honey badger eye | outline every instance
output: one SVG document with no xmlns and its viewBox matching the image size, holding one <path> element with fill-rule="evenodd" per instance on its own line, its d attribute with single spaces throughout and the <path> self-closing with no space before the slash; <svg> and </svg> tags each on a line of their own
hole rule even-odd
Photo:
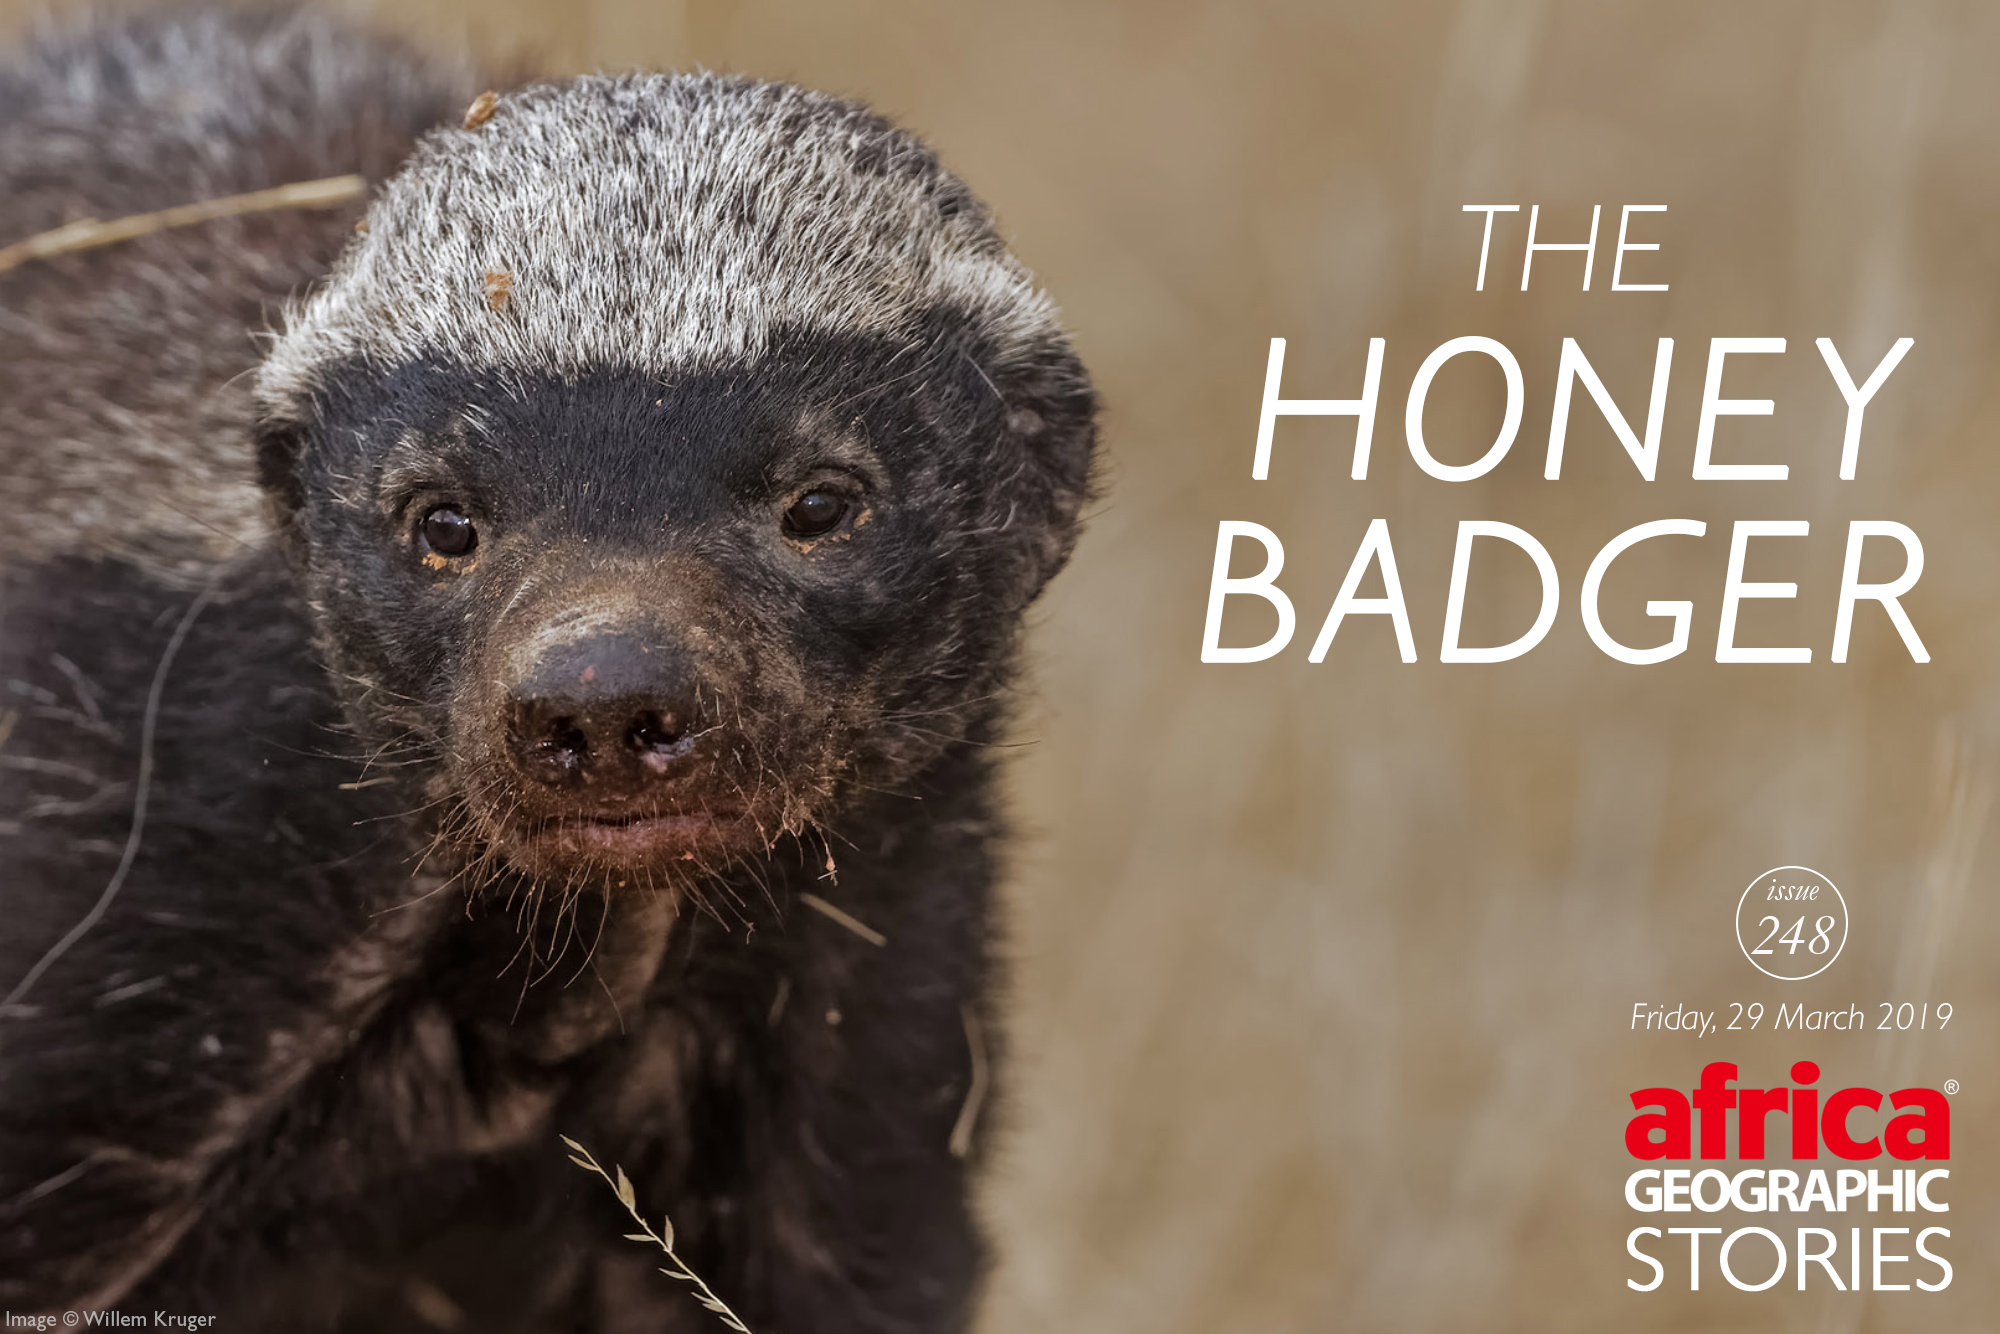
<svg viewBox="0 0 2000 1334">
<path fill-rule="evenodd" d="M 477 530 L 471 521 L 459 511 L 447 505 L 434 507 L 425 514 L 419 525 L 419 533 L 424 543 L 433 551 L 442 556 L 455 557 L 464 556 L 474 550 L 478 541 Z"/>
<path fill-rule="evenodd" d="M 847 498 L 835 492 L 824 490 L 811 490 L 800 496 L 785 512 L 783 525 L 787 534 L 794 537 L 810 537 L 824 534 L 839 525 L 848 514 L 850 503 Z"/>
</svg>

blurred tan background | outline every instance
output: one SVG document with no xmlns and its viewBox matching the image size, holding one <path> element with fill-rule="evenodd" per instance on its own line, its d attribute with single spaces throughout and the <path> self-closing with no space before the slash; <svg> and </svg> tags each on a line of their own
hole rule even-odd
<svg viewBox="0 0 2000 1334">
<path fill-rule="evenodd" d="M 548 71 L 697 64 L 792 79 L 863 98 L 928 136 L 985 198 L 1063 306 L 1105 396 L 1108 492 L 1072 565 L 1038 613 L 1013 791 L 1022 834 L 1013 882 L 1014 1060 L 1005 1147 L 986 1196 L 1001 1255 L 985 1331 L 1787 1331 L 1992 1330 L 2000 1303 L 2000 984 L 1991 813 L 2000 722 L 1999 512 L 2000 11 L 1985 3 L 1745 3 L 903 4 L 600 0 L 403 0 L 378 6 L 382 23 Z M 1822 1087 L 1959 1083 L 1949 1217 L 1956 1279 L 1946 1294 L 1734 1293 L 1714 1273 L 1688 1294 L 1682 1238 L 1660 1293 L 1628 1293 L 1627 1230 L 1719 1219 L 1637 1217 L 1622 1202 L 1628 1091 L 1694 1082 L 1703 1060 L 1738 1060 L 1747 1084 L 1778 1085 L 1799 1058 L 1826 1066 Z M 1483 481 L 1452 486 L 1419 474 L 1403 446 L 1402 402 L 1417 363 L 1442 340 L 1467 333 L 1506 341 L 1525 367 L 1528 409 L 1513 454 Z M 1498 667 L 1436 663 L 1453 534 L 1460 518 L 1502 518 L 1539 536 L 1563 573 L 1562 615 L 1542 648 Z M 1271 662 L 1205 667 L 1197 659 L 1217 521 L 1260 521 L 1284 537 L 1299 635 Z M 1765 980 L 1737 952 L 1731 914 L 1752 876 L 1786 862 L 1819 868 L 1847 893 L 1854 937 L 1829 973 L 1800 985 Z M 1952 1002 L 1947 1032 L 1705 1040 L 1627 1032 L 1632 1004 L 1729 1003 Z M 1935 661 L 1913 666 L 1878 608 L 1863 604 L 1848 665 L 1827 661 L 1847 521 L 1898 519 L 1922 534 L 1929 563 L 1907 606 Z M 1541 480 L 1557 351 L 1576 336 L 1631 419 L 1642 417 L 1657 336 L 1678 340 L 1658 482 L 1642 483 L 1585 395 L 1576 396 L 1563 481 Z M 1289 338 L 1288 397 L 1353 395 L 1370 335 L 1389 340 L 1370 481 L 1348 481 L 1348 422 L 1281 422 L 1270 483 L 1248 480 L 1268 338 Z M 1636 522 L 1704 518 L 1711 532 L 1632 552 L 1606 587 L 1607 624 L 1629 643 L 1657 642 L 1646 598 L 1693 599 L 1691 651 L 1656 668 L 1612 663 L 1582 633 L 1575 594 L 1594 551 Z M 1305 655 L 1369 519 L 1389 519 L 1423 662 L 1402 666 L 1382 617 L 1349 622 L 1323 665 Z M 1798 601 L 1745 604 L 1741 641 L 1813 646 L 1811 666 L 1721 666 L 1712 661 L 1731 521 L 1809 518 L 1810 539 L 1753 544 L 1750 578 L 1796 580 Z M 1725 393 L 1776 399 L 1776 417 L 1723 420 L 1718 458 L 1791 464 L 1788 483 L 1692 483 L 1688 474 L 1710 337 L 1784 336 L 1786 356 L 1733 360 Z M 1863 375 L 1901 334 L 1917 345 L 1869 410 L 1858 481 L 1835 480 L 1844 410 L 1811 341 L 1827 335 Z M 1455 364 L 1434 391 L 1428 433 L 1439 456 L 1468 462 L 1492 436 L 1498 377 Z M 1482 549 L 1466 637 L 1491 644 L 1519 634 L 1536 605 L 1527 566 Z M 1577 292 L 1580 256 L 1542 255 L 1530 293 L 1516 291 L 1527 206 L 1542 204 L 1543 239 L 1578 240 L 1606 206 L 1592 292 Z M 1670 293 L 1611 293 L 1611 248 L 1622 203 L 1670 204 L 1634 231 L 1665 246 L 1627 272 Z M 1472 290 L 1481 221 L 1460 205 L 1504 202 L 1485 293 Z M 1256 609 L 1230 614 L 1233 643 L 1264 637 Z M 0 29 L 25 27 L 32 7 L 0 0 Z M 1721 1217 L 1780 1231 L 1824 1219 Z"/>
</svg>

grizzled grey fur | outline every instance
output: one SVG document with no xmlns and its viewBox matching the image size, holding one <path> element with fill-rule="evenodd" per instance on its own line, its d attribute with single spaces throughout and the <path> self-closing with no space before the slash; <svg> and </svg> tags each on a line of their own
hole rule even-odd
<svg viewBox="0 0 2000 1334">
<path fill-rule="evenodd" d="M 352 230 L 354 215 L 343 213 L 266 213 L 143 238 L 112 253 L 68 258 L 9 273 L 0 307 L 0 405 L 0 563 L 65 554 L 147 556 L 154 567 L 199 579 L 207 563 L 266 532 L 266 515 L 242 441 L 256 356 L 251 337 L 285 296 L 321 274 Z M 231 17 L 211 12 L 104 28 L 87 39 L 52 39 L 27 61 L 0 65 L 0 245 L 88 217 L 106 220 L 349 171 L 385 178 L 401 163 L 414 136 L 474 92 L 468 71 L 438 68 L 324 22 L 298 16 Z"/>
<path fill-rule="evenodd" d="M 559 1134 L 626 1168 L 647 1214 L 672 1216 L 679 1252 L 762 1334 L 963 1329 L 985 1255 L 966 1195 L 989 1118 L 970 1094 L 993 1045 L 990 897 L 1000 830 L 991 789 L 1022 612 L 1067 558 L 1091 472 L 1094 397 L 1051 307 L 977 202 L 922 143 L 857 106 L 787 86 L 713 76 L 592 78 L 516 90 L 468 115 L 466 74 L 308 15 L 188 11 L 57 36 L 0 71 L 0 245 L 52 226 L 354 171 L 379 184 L 366 211 L 279 212 L 203 224 L 0 273 L 0 1030 L 0 1303 L 13 1311 L 111 1307 L 218 1315 L 221 1330 L 660 1331 L 716 1327 L 637 1245 L 610 1192 L 568 1164 Z"/>
<path fill-rule="evenodd" d="M 482 125 L 434 132 L 370 209 L 368 233 L 345 253 L 331 280 L 296 311 L 258 378 L 266 410 L 284 415 L 310 392 L 321 367 L 355 359 L 386 367 L 435 356 L 469 368 L 518 368 L 566 375 L 613 367 L 660 373 L 755 362 L 781 332 L 901 337 L 929 312 L 951 306 L 1006 359 L 1031 357 L 1060 334 L 1051 305 L 996 236 L 989 216 L 925 146 L 856 106 L 800 88 L 710 75 L 642 75 L 527 88 L 501 101 Z M 484 276 L 511 274 L 509 319 L 490 319 Z"/>
</svg>

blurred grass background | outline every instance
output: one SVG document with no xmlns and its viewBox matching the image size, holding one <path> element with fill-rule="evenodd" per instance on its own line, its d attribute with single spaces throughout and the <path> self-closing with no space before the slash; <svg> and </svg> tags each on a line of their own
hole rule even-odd
<svg viewBox="0 0 2000 1334">
<path fill-rule="evenodd" d="M 1035 616 L 1032 684 L 1011 781 L 1021 832 L 1011 884 L 1014 1053 L 1005 1145 L 985 1198 L 1002 1254 L 983 1327 L 998 1331 L 1986 1331 L 2000 1307 L 2000 1093 L 1990 819 L 2000 712 L 1994 661 L 2000 258 L 2000 9 L 1977 3 L 1610 4 L 1567 2 L 922 5 L 735 0 L 403 0 L 372 11 L 380 23 L 540 71 L 701 65 L 791 79 L 862 98 L 928 136 L 984 197 L 1061 303 L 1105 395 L 1109 490 L 1072 565 Z M 1653 1083 L 1692 1085 L 1703 1060 L 1738 1060 L 1748 1084 L 1779 1084 L 1802 1057 L 1826 1067 L 1825 1088 L 1958 1082 L 1950 1216 L 1956 1280 L 1946 1294 L 1734 1293 L 1715 1277 L 1686 1293 L 1683 1249 L 1661 1293 L 1628 1293 L 1624 1233 L 1645 1222 L 1623 1205 L 1625 1093 Z M 1563 572 L 1563 612 L 1544 646 L 1510 665 L 1445 667 L 1435 662 L 1455 524 L 1497 517 L 1537 534 Z M 1527 371 L 1528 415 L 1504 466 L 1456 487 L 1420 475 L 1402 446 L 1402 395 L 1427 352 L 1463 333 L 1506 341 Z M 1291 649 L 1262 665 L 1201 666 L 1197 654 L 1217 520 L 1254 519 L 1282 534 L 1301 627 Z M 1784 862 L 1815 866 L 1846 891 L 1854 935 L 1835 968 L 1802 985 L 1767 982 L 1737 952 L 1731 914 L 1750 878 Z M 1633 1002 L 1723 1009 L 1731 1002 L 1953 1002 L 1946 1033 L 1689 1039 L 1627 1032 Z M 1849 664 L 1827 661 L 1847 520 L 1896 518 L 1922 534 L 1929 564 L 1907 605 L 1935 661 L 1914 667 L 1877 608 L 1863 606 Z M 1540 478 L 1557 351 L 1573 335 L 1636 422 L 1660 335 L 1678 340 L 1658 482 L 1642 483 L 1585 397 L 1577 396 L 1562 482 Z M 1348 423 L 1281 422 L 1271 483 L 1248 480 L 1268 338 L 1289 338 L 1288 397 L 1354 394 L 1370 335 L 1389 340 L 1371 479 L 1348 481 Z M 1632 553 L 1606 587 L 1607 624 L 1629 643 L 1655 642 L 1648 597 L 1696 602 L 1690 652 L 1650 669 L 1612 663 L 1585 639 L 1574 598 L 1592 553 L 1635 522 L 1705 518 L 1710 534 Z M 1404 667 L 1380 618 L 1349 622 L 1323 665 L 1304 656 L 1370 518 L 1389 519 L 1424 662 Z M 1711 661 L 1732 520 L 1809 518 L 1810 539 L 1754 545 L 1750 578 L 1796 580 L 1799 601 L 1745 604 L 1743 642 L 1813 645 L 1811 666 L 1720 666 Z M 1691 483 L 1688 474 L 1709 337 L 1785 336 L 1787 356 L 1732 361 L 1727 393 L 1776 399 L 1774 419 L 1724 419 L 1718 458 L 1791 463 L 1788 483 Z M 1829 335 L 1861 375 L 1903 334 L 1917 345 L 1869 411 L 1858 482 L 1835 481 L 1844 409 L 1811 342 Z M 1490 439 L 1499 388 L 1463 365 L 1440 378 L 1428 423 L 1435 453 L 1463 463 Z M 1473 582 L 1468 640 L 1511 639 L 1536 605 L 1526 564 L 1493 560 Z M 1593 203 L 1606 208 L 1592 293 L 1576 291 L 1580 256 L 1543 255 L 1531 293 L 1515 291 L 1528 204 L 1543 205 L 1543 239 L 1581 240 Z M 1668 203 L 1634 231 L 1665 246 L 1626 276 L 1672 284 L 1664 295 L 1608 291 L 1620 204 Z M 1480 226 L 1462 203 L 1505 203 L 1485 292 L 1472 290 Z M 0 0 L 0 32 L 27 27 L 36 7 Z M 1230 618 L 1236 643 L 1263 637 L 1255 609 Z"/>
</svg>

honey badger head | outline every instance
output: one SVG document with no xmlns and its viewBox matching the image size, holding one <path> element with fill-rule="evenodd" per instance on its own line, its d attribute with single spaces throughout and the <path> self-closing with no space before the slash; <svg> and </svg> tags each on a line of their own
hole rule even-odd
<svg viewBox="0 0 2000 1334">
<path fill-rule="evenodd" d="M 561 877 L 714 864 L 814 822 L 835 822 L 859 795 L 902 783 L 991 712 L 1022 610 L 1066 557 L 1090 467 L 1093 395 L 1048 303 L 998 239 L 988 213 L 921 143 L 858 107 L 789 86 L 707 76 L 642 76 L 529 88 L 429 137 L 371 207 L 365 226 L 324 285 L 291 312 L 258 378 L 262 478 L 285 513 L 327 659 L 364 737 L 427 760 L 466 840 L 535 876 Z"/>
</svg>

